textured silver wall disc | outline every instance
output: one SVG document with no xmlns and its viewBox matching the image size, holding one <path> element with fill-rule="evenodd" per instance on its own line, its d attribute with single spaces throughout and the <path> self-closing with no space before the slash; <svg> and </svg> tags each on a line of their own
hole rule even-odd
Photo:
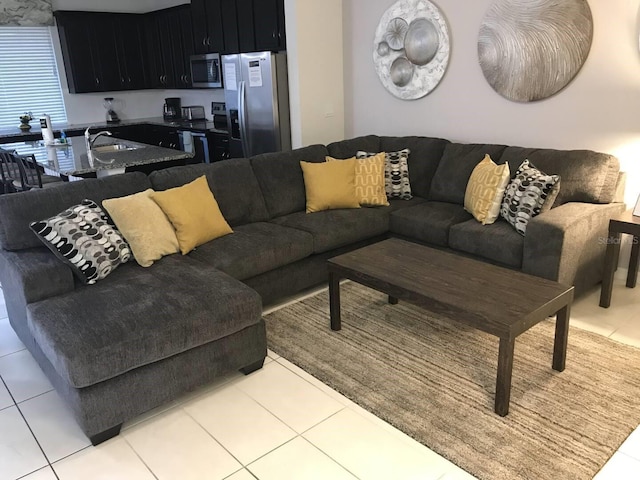
<svg viewBox="0 0 640 480">
<path fill-rule="evenodd" d="M 485 77 L 494 90 L 509 100 L 527 102 L 544 99 L 560 91 L 575 77 L 588 56 L 593 36 L 593 20 L 587 0 L 495 0 L 485 15 L 480 30 L 478 44 L 479 62 Z"/>
<path fill-rule="evenodd" d="M 450 46 L 447 24 L 440 10 L 428 0 L 400 0 L 391 6 L 381 17 L 374 36 L 373 59 L 376 71 L 384 87 L 396 97 L 407 100 L 421 98 L 433 90 L 443 77 L 448 63 Z"/>
</svg>

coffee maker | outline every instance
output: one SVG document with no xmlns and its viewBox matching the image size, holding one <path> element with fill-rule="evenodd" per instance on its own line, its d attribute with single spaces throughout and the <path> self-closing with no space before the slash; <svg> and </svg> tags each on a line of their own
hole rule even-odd
<svg viewBox="0 0 640 480">
<path fill-rule="evenodd" d="M 169 98 L 165 98 L 165 102 L 163 110 L 163 116 L 165 120 L 176 120 L 181 118 L 181 97 L 170 97 Z"/>
</svg>

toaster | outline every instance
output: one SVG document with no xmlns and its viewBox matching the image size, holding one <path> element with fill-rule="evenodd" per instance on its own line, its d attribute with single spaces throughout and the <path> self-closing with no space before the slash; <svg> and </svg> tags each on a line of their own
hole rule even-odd
<svg viewBox="0 0 640 480">
<path fill-rule="evenodd" d="M 205 120 L 205 110 L 203 106 L 182 106 L 182 120 Z"/>
</svg>

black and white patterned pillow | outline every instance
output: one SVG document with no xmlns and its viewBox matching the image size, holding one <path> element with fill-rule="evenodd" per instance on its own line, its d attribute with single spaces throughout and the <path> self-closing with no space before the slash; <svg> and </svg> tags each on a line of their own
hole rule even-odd
<svg viewBox="0 0 640 480">
<path fill-rule="evenodd" d="M 104 278 L 119 265 L 128 261 L 131 257 L 130 247 L 101 207 L 91 200 L 85 199 L 80 204 L 73 206 L 50 218 L 31 223 L 30 228 L 37 234 L 40 239 L 57 257 L 70 267 L 76 276 L 86 284 L 92 284 L 99 280 Z"/>
<path fill-rule="evenodd" d="M 534 217 L 539 214 L 546 200 L 560 179 L 559 175 L 546 175 L 531 164 L 528 160 L 524 160 L 518 169 L 515 176 L 507 186 L 501 206 L 501 216 L 515 228 L 517 232 L 524 236 L 529 221 Z"/>
<path fill-rule="evenodd" d="M 409 148 L 394 152 L 385 152 L 385 192 L 388 198 L 397 198 L 407 200 L 411 199 L 412 195 L 409 176 L 408 159 L 410 152 Z M 376 155 L 376 153 L 358 151 L 355 158 L 366 158 Z"/>
</svg>

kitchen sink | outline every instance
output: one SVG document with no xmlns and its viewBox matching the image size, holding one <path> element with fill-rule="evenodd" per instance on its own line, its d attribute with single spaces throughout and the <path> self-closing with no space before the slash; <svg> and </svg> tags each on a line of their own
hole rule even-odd
<svg viewBox="0 0 640 480">
<path fill-rule="evenodd" d="M 119 151 L 127 151 L 136 150 L 140 148 L 145 148 L 141 145 L 134 145 L 130 144 L 116 143 L 117 144 L 102 145 L 93 147 L 92 150 L 96 153 L 107 153 Z"/>
</svg>

